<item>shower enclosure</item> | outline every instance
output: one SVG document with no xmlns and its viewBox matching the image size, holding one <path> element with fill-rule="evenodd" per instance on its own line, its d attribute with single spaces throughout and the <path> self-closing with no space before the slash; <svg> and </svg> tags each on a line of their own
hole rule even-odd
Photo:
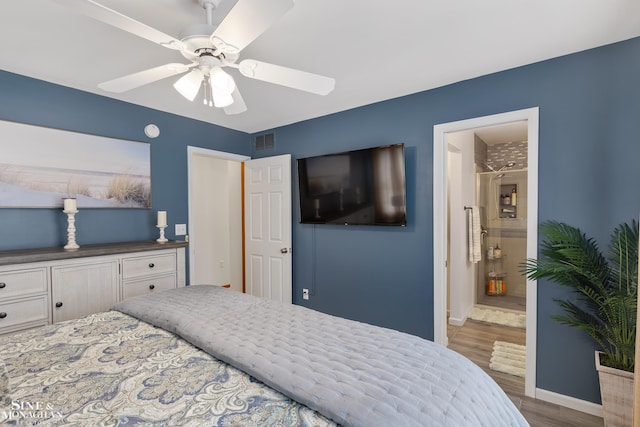
<svg viewBox="0 0 640 427">
<path fill-rule="evenodd" d="M 482 259 L 477 265 L 477 277 L 476 304 L 526 311 L 526 279 L 519 271 L 519 266 L 526 258 L 527 224 L 527 169 L 515 169 L 515 162 L 506 162 L 499 166 L 485 164 L 477 169 L 489 171 L 476 173 L 476 199 L 479 207 L 482 227 Z"/>
</svg>

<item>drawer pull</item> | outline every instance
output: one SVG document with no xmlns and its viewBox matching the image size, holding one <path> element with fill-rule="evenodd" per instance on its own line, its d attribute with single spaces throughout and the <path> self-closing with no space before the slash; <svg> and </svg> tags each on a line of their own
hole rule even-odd
<svg viewBox="0 0 640 427">
<path fill-rule="evenodd" d="M 0 282 L 0 289 L 2 289 L 6 287 L 6 283 Z"/>
<path fill-rule="evenodd" d="M 3 319 L 7 317 L 7 313 L 5 312 L 0 312 L 0 319 Z"/>
<path fill-rule="evenodd" d="M 149 284 L 149 289 L 152 290 L 156 287 L 154 286 L 156 285 L 152 284 L 150 286 Z"/>
<path fill-rule="evenodd" d="M 63 305 L 63 303 L 61 302 L 56 302 L 55 306 L 58 308 L 62 307 Z"/>
<path fill-rule="evenodd" d="M 153 263 L 149 263 L 149 268 L 154 268 L 155 266 L 155 264 Z"/>
</svg>

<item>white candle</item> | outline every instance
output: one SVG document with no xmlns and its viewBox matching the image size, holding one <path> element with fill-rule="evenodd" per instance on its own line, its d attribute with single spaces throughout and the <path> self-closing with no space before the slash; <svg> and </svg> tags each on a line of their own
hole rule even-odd
<svg viewBox="0 0 640 427">
<path fill-rule="evenodd" d="M 157 216 L 157 226 L 167 226 L 167 215 L 166 211 L 158 211 Z"/>
<path fill-rule="evenodd" d="M 64 201 L 64 211 L 76 211 L 77 209 L 77 202 L 75 198 L 65 198 Z"/>
</svg>

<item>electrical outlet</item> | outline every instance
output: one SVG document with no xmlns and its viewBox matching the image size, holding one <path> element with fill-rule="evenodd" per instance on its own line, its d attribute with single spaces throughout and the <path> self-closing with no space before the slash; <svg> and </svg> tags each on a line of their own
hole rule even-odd
<svg viewBox="0 0 640 427">
<path fill-rule="evenodd" d="M 175 235 L 177 236 L 181 236 L 186 235 L 186 224 L 175 224 Z"/>
<path fill-rule="evenodd" d="M 309 290 L 305 288 L 304 290 L 303 288 L 303 299 L 305 300 L 309 300 Z"/>
</svg>

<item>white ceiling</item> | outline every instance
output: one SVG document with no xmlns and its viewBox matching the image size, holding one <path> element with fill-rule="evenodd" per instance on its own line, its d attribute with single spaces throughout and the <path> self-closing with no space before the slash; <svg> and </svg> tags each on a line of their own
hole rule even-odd
<svg viewBox="0 0 640 427">
<path fill-rule="evenodd" d="M 249 109 L 246 113 L 229 117 L 221 110 L 204 106 L 199 102 L 189 103 L 172 88 L 173 77 L 121 94 L 106 93 L 97 87 L 99 83 L 131 73 L 171 62 L 187 62 L 180 54 L 67 9 L 50 0 L 2 0 L 0 7 L 0 69 L 247 132 L 256 132 L 352 108 L 611 43 L 640 36 L 640 2 L 636 0 L 457 0 L 453 1 L 439 0 L 297 0 L 293 9 L 242 52 L 241 59 L 250 58 L 336 78 L 336 89 L 327 96 L 320 96 L 246 78 L 230 69 Z M 186 25 L 205 22 L 205 13 L 195 0 L 95 0 L 177 38 Z"/>
</svg>

